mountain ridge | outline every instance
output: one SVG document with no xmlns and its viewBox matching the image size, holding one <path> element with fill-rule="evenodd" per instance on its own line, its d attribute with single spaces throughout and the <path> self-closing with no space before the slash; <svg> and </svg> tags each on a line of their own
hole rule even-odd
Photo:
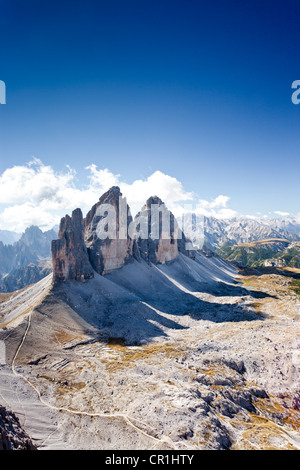
<svg viewBox="0 0 300 470">
<path fill-rule="evenodd" d="M 300 224 L 297 219 L 292 218 L 272 219 L 256 219 L 244 217 L 236 217 L 228 219 L 218 219 L 213 217 L 199 216 L 189 214 L 192 220 L 185 229 L 185 233 L 196 245 L 206 247 L 212 250 L 216 250 L 226 243 L 231 245 L 244 243 L 271 238 L 285 238 L 291 241 L 300 241 Z"/>
<path fill-rule="evenodd" d="M 125 228 L 136 227 L 136 235 L 131 241 L 125 233 L 121 239 L 99 238 L 99 225 L 122 234 L 120 211 L 112 224 L 105 216 L 110 210 L 109 205 L 98 212 L 96 206 L 85 221 L 80 208 L 62 218 L 58 238 L 52 242 L 53 272 L 35 284 L 3 300 L 0 307 L 0 339 L 6 346 L 6 366 L 0 370 L 0 396 L 13 405 L 12 410 L 20 409 L 20 393 L 25 406 L 24 430 L 34 422 L 33 436 L 44 436 L 37 410 L 51 411 L 46 427 L 55 419 L 56 426 L 51 434 L 56 446 L 89 449 L 160 449 L 228 449 L 253 447 L 299 448 L 299 434 L 296 429 L 299 402 L 296 336 L 299 332 L 298 293 L 289 287 L 289 279 L 282 276 L 244 278 L 234 265 L 200 250 L 193 250 L 192 256 L 177 243 L 188 238 L 176 239 L 170 219 L 171 236 L 165 239 L 162 221 L 158 216 L 158 226 L 150 224 L 157 237 L 143 252 L 145 238 L 140 231 L 143 225 L 148 228 L 154 213 L 149 212 L 150 201 L 154 202 L 162 209 L 162 202 L 152 198 L 142 209 L 139 217 L 126 223 Z M 116 190 L 99 200 L 112 202 L 112 210 L 120 194 Z"/>
<path fill-rule="evenodd" d="M 147 262 L 157 264 L 164 264 L 175 260 L 180 253 L 193 258 L 193 251 L 186 248 L 187 240 L 184 234 L 177 226 L 177 222 L 174 216 L 157 196 L 149 198 L 138 214 L 133 219 L 128 205 L 118 186 L 113 186 L 99 198 L 98 202 L 93 206 L 84 219 L 80 207 L 74 210 L 71 217 L 67 215 L 61 219 L 57 241 L 53 240 L 51 244 L 54 281 L 56 283 L 70 279 L 83 281 L 94 277 L 93 270 L 102 276 L 124 266 L 134 260 L 140 261 L 142 257 Z M 98 235 L 101 228 L 101 236 Z"/>
<path fill-rule="evenodd" d="M 53 229 L 43 232 L 38 226 L 31 226 L 26 229 L 19 239 L 11 245 L 5 245 L 0 240 L 0 292 L 10 292 L 25 287 L 29 283 L 38 281 L 45 276 L 51 271 L 51 266 L 45 266 L 51 258 L 51 243 L 52 239 L 57 237 L 57 232 Z"/>
</svg>

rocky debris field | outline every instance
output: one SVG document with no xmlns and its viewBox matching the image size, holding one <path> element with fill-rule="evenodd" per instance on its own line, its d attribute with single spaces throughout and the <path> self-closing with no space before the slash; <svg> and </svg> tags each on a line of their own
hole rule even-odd
<svg viewBox="0 0 300 470">
<path fill-rule="evenodd" d="M 300 298 L 290 286 L 299 271 L 291 269 L 290 273 L 275 272 L 261 275 L 244 272 L 237 277 L 238 282 L 192 292 L 201 304 L 201 311 L 189 310 L 177 312 L 156 305 L 156 314 L 147 321 L 153 328 L 153 334 L 146 338 L 117 335 L 111 322 L 122 321 L 122 310 L 106 305 L 107 323 L 100 331 L 88 318 L 78 316 L 80 298 L 79 294 L 66 302 L 65 295 L 49 294 L 31 314 L 26 314 L 19 327 L 4 333 L 11 336 L 8 345 L 8 360 L 12 363 L 19 386 L 30 386 L 36 400 L 55 415 L 56 429 L 61 446 L 88 449 L 296 449 L 300 449 L 300 373 Z M 93 302 L 85 298 L 88 310 L 93 310 Z M 30 412 L 27 408 L 27 424 L 30 420 Z"/>
</svg>

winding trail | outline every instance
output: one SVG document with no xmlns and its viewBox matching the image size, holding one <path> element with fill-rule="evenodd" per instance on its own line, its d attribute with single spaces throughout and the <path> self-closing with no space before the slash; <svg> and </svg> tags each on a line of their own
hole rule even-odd
<svg viewBox="0 0 300 470">
<path fill-rule="evenodd" d="M 123 419 L 125 423 L 149 439 L 154 441 L 154 445 L 151 449 L 155 448 L 158 444 L 163 443 L 167 444 L 175 450 L 178 449 L 175 442 L 172 441 L 169 437 L 165 436 L 159 439 L 149 434 L 141 429 L 132 422 L 130 416 L 125 413 L 99 413 L 97 412 L 93 413 L 77 410 L 73 410 L 68 408 L 52 405 L 45 400 L 42 396 L 38 388 L 28 380 L 26 376 L 16 370 L 16 360 L 19 353 L 23 345 L 27 335 L 30 328 L 31 320 L 31 311 L 28 315 L 27 326 L 21 341 L 14 355 L 11 366 L 14 376 L 23 380 L 35 391 L 37 395 L 40 402 L 48 408 L 54 411 L 63 412 L 74 415 L 94 417 L 115 419 L 116 418 Z M 189 450 L 194 449 L 186 444 L 187 443 L 180 442 L 180 445 L 185 447 Z M 135 419 L 134 420 L 140 423 L 145 427 L 149 426 L 139 420 Z"/>
</svg>

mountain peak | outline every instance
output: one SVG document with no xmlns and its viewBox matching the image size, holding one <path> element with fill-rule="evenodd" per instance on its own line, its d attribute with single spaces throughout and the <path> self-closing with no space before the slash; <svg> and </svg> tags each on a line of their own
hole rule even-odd
<svg viewBox="0 0 300 470">
<path fill-rule="evenodd" d="M 164 203 L 159 197 L 155 195 L 148 198 L 145 205 L 147 209 L 150 209 L 152 204 L 156 204 L 160 206 L 160 205 L 164 205 Z"/>
<path fill-rule="evenodd" d="M 122 196 L 122 194 L 119 187 L 117 186 L 112 186 L 112 187 L 101 196 L 100 195 L 99 202 L 104 203 L 104 201 L 108 201 L 114 199 L 116 199 Z"/>
<path fill-rule="evenodd" d="M 93 277 L 94 275 L 92 267 L 89 260 L 86 247 L 84 243 L 83 233 L 84 227 L 83 218 L 81 209 L 78 208 L 73 211 L 71 217 L 67 215 L 61 219 L 59 230 L 59 240 L 52 240 L 52 253 L 54 280 L 54 284 L 60 281 L 65 281 L 69 279 L 80 280 L 85 280 Z"/>
<path fill-rule="evenodd" d="M 81 210 L 77 209 L 72 213 L 72 217 L 66 215 L 61 221 L 59 235 L 59 239 L 52 243 L 54 279 L 59 280 L 73 279 L 78 280 L 90 278 L 92 270 L 101 275 L 109 273 L 123 266 L 134 259 L 140 261 L 142 257 L 145 261 L 157 264 L 164 264 L 174 260 L 181 253 L 192 256 L 185 248 L 185 235 L 179 237 L 175 217 L 165 206 L 162 200 L 157 195 L 149 197 L 139 214 L 140 219 L 132 220 L 129 207 L 118 186 L 113 186 L 99 198 L 98 202 L 94 205 L 83 220 Z M 130 229 L 132 223 L 140 226 L 142 220 L 146 221 L 146 225 L 149 230 L 145 238 L 139 230 L 137 234 L 132 234 Z M 111 204 L 115 219 L 111 220 L 108 216 L 109 211 L 107 207 L 101 208 L 104 204 Z M 161 205 L 160 214 L 154 214 L 151 210 L 152 205 Z M 112 223 L 112 232 L 107 228 Z"/>
</svg>

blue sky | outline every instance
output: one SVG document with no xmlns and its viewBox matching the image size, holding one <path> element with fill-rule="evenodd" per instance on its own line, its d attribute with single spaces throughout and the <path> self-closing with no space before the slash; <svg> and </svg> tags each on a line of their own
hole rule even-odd
<svg viewBox="0 0 300 470">
<path fill-rule="evenodd" d="M 300 5 L 297 0 L 207 1 L 145 0 L 75 1 L 40 1 L 0 0 L 0 79 L 5 81 L 7 89 L 7 105 L 0 105 L 0 196 L 14 173 L 2 178 L 6 170 L 16 167 L 19 174 L 34 157 L 43 163 L 36 171 L 50 167 L 57 176 L 68 173 L 67 164 L 74 171 L 71 184 L 78 191 L 90 187 L 93 175 L 85 167 L 96 164 L 98 170 L 107 169 L 126 185 L 148 178 L 158 171 L 179 181 L 186 192 L 192 192 L 194 198 L 213 203 L 220 194 L 231 199 L 225 205 L 240 214 L 272 214 L 277 211 L 299 214 L 300 134 L 300 107 L 291 103 L 292 82 L 300 78 Z M 41 200 L 47 210 L 44 198 L 35 199 L 26 193 L 15 199 L 2 198 L 0 206 L 3 228 L 6 208 L 27 203 L 37 205 Z"/>
</svg>

